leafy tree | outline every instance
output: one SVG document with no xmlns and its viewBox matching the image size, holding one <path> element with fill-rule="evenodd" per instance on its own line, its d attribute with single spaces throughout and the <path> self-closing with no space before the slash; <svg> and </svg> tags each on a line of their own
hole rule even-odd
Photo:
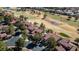
<svg viewBox="0 0 79 59">
<path fill-rule="evenodd" d="M 42 19 L 46 19 L 47 16 L 46 13 L 45 13 Z"/>
<path fill-rule="evenodd" d="M 4 42 L 2 41 L 0 41 L 0 51 L 6 51 L 6 46 Z"/>
<path fill-rule="evenodd" d="M 76 37 L 75 42 L 79 43 L 79 38 L 77 38 Z"/>
<path fill-rule="evenodd" d="M 25 22 L 28 18 L 29 17 L 24 17 Z"/>
<path fill-rule="evenodd" d="M 75 16 L 75 21 L 79 19 L 77 18 L 79 17 Z"/>
<path fill-rule="evenodd" d="M 26 28 L 26 27 L 23 22 L 22 25 L 21 23 L 19 27 L 21 30 L 25 30 Z"/>
<path fill-rule="evenodd" d="M 78 20 L 78 16 L 75 16 L 75 18 L 74 22 L 76 22 Z"/>
<path fill-rule="evenodd" d="M 51 36 L 48 40 L 48 44 L 47 46 L 48 50 L 51 50 L 49 51 L 56 49 L 54 48 L 58 45 L 57 44 L 54 38 L 52 37 Z"/>
<path fill-rule="evenodd" d="M 2 8 L 0 6 L 0 12 L 2 12 Z"/>
<path fill-rule="evenodd" d="M 49 33 L 53 33 L 53 30 L 51 29 L 47 29 L 47 31 L 45 32 Z"/>
<path fill-rule="evenodd" d="M 25 24 L 23 22 L 19 21 L 17 21 L 15 25 L 16 26 L 20 29 L 23 30 L 27 29 L 26 28 Z"/>
<path fill-rule="evenodd" d="M 41 33 L 37 33 L 32 37 L 32 41 L 34 41 L 39 42 L 42 36 L 42 34 Z"/>
<path fill-rule="evenodd" d="M 10 14 L 9 16 L 7 15 L 4 16 L 5 23 L 10 24 L 10 22 L 12 18 L 12 16 Z"/>
<path fill-rule="evenodd" d="M 17 21 L 15 24 L 15 26 L 19 27 L 21 23 L 21 21 Z"/>
<path fill-rule="evenodd" d="M 12 48 L 7 48 L 6 51 L 14 51 L 14 49 Z"/>
<path fill-rule="evenodd" d="M 23 15 L 20 15 L 19 19 L 20 17 L 20 21 L 23 21 L 24 17 Z"/>
<path fill-rule="evenodd" d="M 27 30 L 22 30 L 22 36 L 24 40 L 27 38 L 28 34 Z"/>
<path fill-rule="evenodd" d="M 34 25 L 37 26 L 39 24 L 36 22 L 34 22 Z"/>
<path fill-rule="evenodd" d="M 10 24 L 8 30 L 9 34 L 13 34 L 15 30 L 14 27 L 14 25 L 12 24 Z"/>
<path fill-rule="evenodd" d="M 69 15 L 67 20 L 69 21 L 72 17 L 70 16 Z"/>
<path fill-rule="evenodd" d="M 79 29 L 76 30 L 79 31 Z"/>
<path fill-rule="evenodd" d="M 42 28 L 44 33 L 45 30 L 45 26 L 42 22 L 40 25 L 41 30 Z"/>
<path fill-rule="evenodd" d="M 16 43 L 16 49 L 18 50 L 22 50 L 22 47 L 24 47 L 25 41 L 24 39 L 20 38 L 19 38 Z"/>
</svg>

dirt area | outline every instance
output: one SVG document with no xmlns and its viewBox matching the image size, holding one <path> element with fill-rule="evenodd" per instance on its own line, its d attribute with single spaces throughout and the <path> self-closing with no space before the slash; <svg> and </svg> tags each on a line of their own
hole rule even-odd
<svg viewBox="0 0 79 59">
<path fill-rule="evenodd" d="M 30 11 L 28 12 L 24 12 L 23 14 L 23 12 L 18 14 L 17 12 L 17 16 L 18 15 L 22 14 L 27 16 L 31 18 L 27 19 L 32 22 L 36 22 L 40 24 L 40 23 L 44 23 L 46 27 L 47 28 L 51 29 L 56 32 L 60 33 L 61 32 L 65 33 L 71 37 L 72 39 L 73 40 L 78 37 L 79 37 L 79 35 L 78 33 L 77 35 L 76 28 L 65 23 L 51 18 L 47 18 L 52 21 L 54 20 L 61 23 L 61 24 L 57 26 L 53 24 L 50 24 L 52 23 L 45 21 L 47 20 L 44 20 L 40 19 L 44 16 L 42 15 L 38 16 L 37 14 L 31 14 Z M 44 14 L 43 12 L 42 14 Z M 15 12 L 15 14 L 16 14 L 16 13 Z"/>
<path fill-rule="evenodd" d="M 79 35 L 73 30 L 72 31 L 68 31 L 68 29 L 67 30 L 62 28 L 51 24 L 48 22 L 44 20 L 42 20 L 40 19 L 38 20 L 36 19 L 36 20 L 35 19 L 33 20 L 32 18 L 31 22 L 36 22 L 40 24 L 40 23 L 44 23 L 45 24 L 46 28 L 52 29 L 54 31 L 59 33 L 63 32 L 64 33 L 68 34 L 69 36 L 72 37 L 72 40 L 74 40 L 76 37 L 79 37 Z M 67 28 L 68 28 L 68 27 Z"/>
</svg>

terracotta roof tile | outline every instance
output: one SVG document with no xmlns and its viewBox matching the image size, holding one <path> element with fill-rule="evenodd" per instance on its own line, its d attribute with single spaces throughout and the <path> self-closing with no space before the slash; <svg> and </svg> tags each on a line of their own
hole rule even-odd
<svg viewBox="0 0 79 59">
<path fill-rule="evenodd" d="M 65 49 L 61 46 L 57 46 L 56 49 L 58 51 L 65 51 Z"/>
</svg>

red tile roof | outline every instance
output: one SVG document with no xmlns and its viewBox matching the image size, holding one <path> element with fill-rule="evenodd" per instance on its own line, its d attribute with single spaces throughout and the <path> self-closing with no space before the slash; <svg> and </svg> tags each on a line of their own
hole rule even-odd
<svg viewBox="0 0 79 59">
<path fill-rule="evenodd" d="M 62 45 L 63 47 L 67 48 L 71 48 L 73 46 L 65 41 L 61 40 L 58 42 L 58 43 Z"/>
<path fill-rule="evenodd" d="M 6 33 L 2 33 L 1 35 L 0 33 L 0 38 L 6 37 L 8 35 Z"/>
<path fill-rule="evenodd" d="M 75 46 L 71 48 L 70 51 L 76 51 L 77 49 L 77 47 Z"/>
<path fill-rule="evenodd" d="M 56 49 L 58 51 L 65 51 L 65 49 L 61 46 L 57 46 Z"/>
<path fill-rule="evenodd" d="M 16 20 L 12 20 L 11 22 L 12 24 L 16 23 Z"/>
<path fill-rule="evenodd" d="M 48 40 L 48 37 L 49 39 L 52 35 L 52 33 L 48 33 L 44 35 L 43 38 L 43 39 Z"/>
</svg>

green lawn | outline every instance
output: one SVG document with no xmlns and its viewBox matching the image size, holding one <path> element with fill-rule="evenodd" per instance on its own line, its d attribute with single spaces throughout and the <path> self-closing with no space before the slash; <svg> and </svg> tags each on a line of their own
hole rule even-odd
<svg viewBox="0 0 79 59">
<path fill-rule="evenodd" d="M 75 23 L 74 18 L 71 18 L 70 21 L 66 20 L 67 19 L 62 19 L 60 14 L 60 16 L 56 15 L 53 15 L 49 13 L 45 13 L 48 14 L 46 15 L 52 18 L 53 19 L 62 21 L 72 26 L 78 27 L 79 25 L 79 21 L 76 21 Z"/>
<path fill-rule="evenodd" d="M 59 33 L 61 36 L 69 38 L 70 36 L 64 33 Z"/>
<path fill-rule="evenodd" d="M 61 20 L 61 17 L 56 15 L 53 15 L 49 13 L 45 13 L 48 14 L 46 15 L 54 19 Z"/>
<path fill-rule="evenodd" d="M 77 22 L 71 21 L 67 21 L 68 24 L 73 26 L 78 27 L 79 25 L 79 21 Z"/>
<path fill-rule="evenodd" d="M 28 19 L 35 19 L 35 17 L 31 15 L 28 15 L 24 12 L 15 12 L 15 15 L 23 15 L 28 17 Z"/>
</svg>

